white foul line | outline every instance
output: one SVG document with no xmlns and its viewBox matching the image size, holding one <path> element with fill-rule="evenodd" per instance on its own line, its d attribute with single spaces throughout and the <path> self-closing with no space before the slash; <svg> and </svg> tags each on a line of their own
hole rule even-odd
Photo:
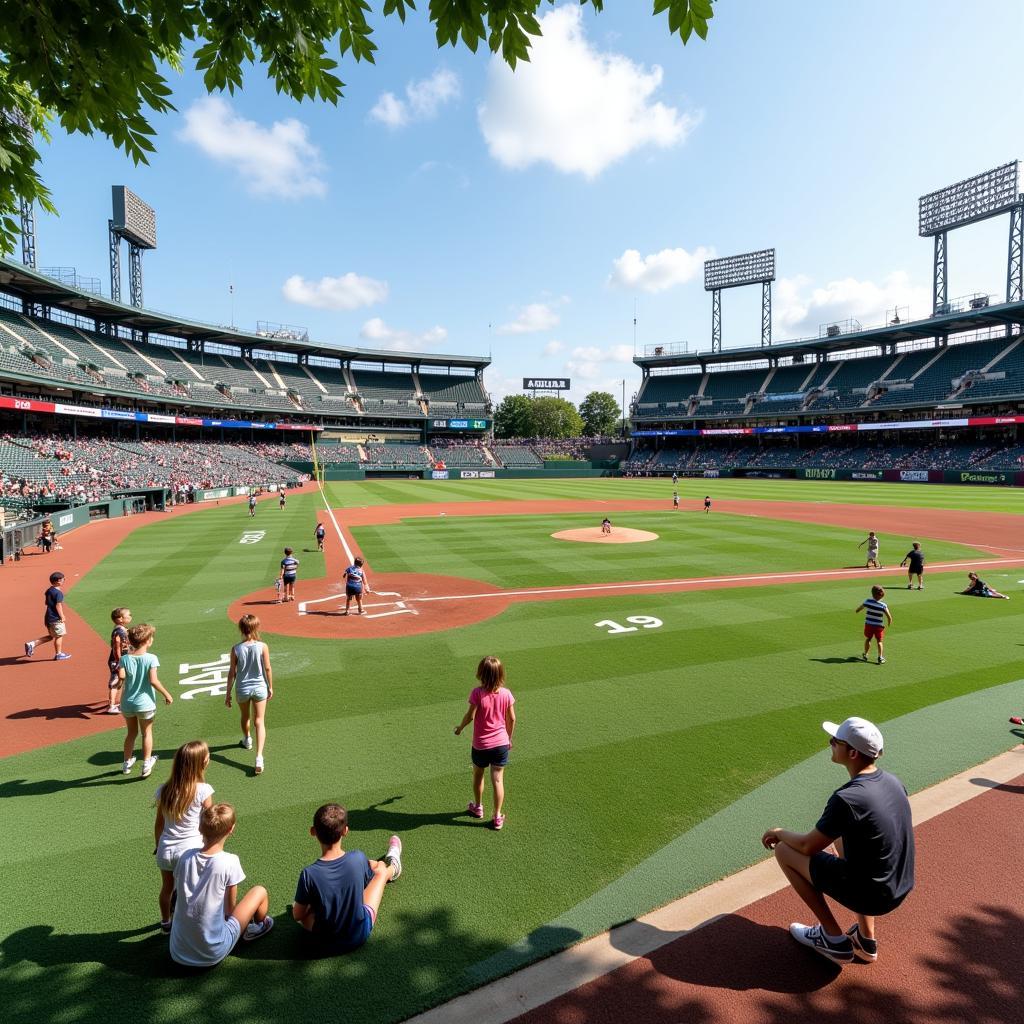
<svg viewBox="0 0 1024 1024">
<path fill-rule="evenodd" d="M 339 540 L 344 550 L 350 565 L 354 560 L 354 556 L 350 548 L 338 523 L 333 511 L 328 502 L 324 491 L 322 482 L 318 478 L 317 482 L 325 508 L 332 522 L 337 534 Z"/>
</svg>

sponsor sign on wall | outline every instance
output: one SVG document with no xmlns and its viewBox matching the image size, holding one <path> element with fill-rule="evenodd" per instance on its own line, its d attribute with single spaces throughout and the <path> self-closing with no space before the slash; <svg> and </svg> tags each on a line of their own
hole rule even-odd
<svg viewBox="0 0 1024 1024">
<path fill-rule="evenodd" d="M 929 474 L 927 470 L 900 470 L 899 477 L 902 482 L 928 482 L 929 478 Z"/>
<path fill-rule="evenodd" d="M 445 480 L 449 479 L 449 470 L 431 470 L 431 478 L 435 480 Z"/>
<path fill-rule="evenodd" d="M 462 470 L 459 475 L 461 479 L 477 479 L 479 476 L 479 471 L 469 470 Z"/>
<path fill-rule="evenodd" d="M 528 378 L 523 378 L 523 390 L 570 390 L 570 378 L 552 378 L 530 377 Z"/>
<path fill-rule="evenodd" d="M 833 480 L 837 479 L 837 472 L 835 468 L 812 467 L 804 470 L 803 475 L 806 479 L 812 479 Z"/>
</svg>

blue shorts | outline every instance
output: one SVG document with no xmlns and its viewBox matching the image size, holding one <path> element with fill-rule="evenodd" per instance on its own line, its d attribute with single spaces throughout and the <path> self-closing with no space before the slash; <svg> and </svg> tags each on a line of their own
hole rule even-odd
<svg viewBox="0 0 1024 1024">
<path fill-rule="evenodd" d="M 248 682 L 239 682 L 236 687 L 236 699 L 241 702 L 248 701 L 264 701 L 268 699 L 269 691 L 265 680 L 259 680 Z"/>
<path fill-rule="evenodd" d="M 339 955 L 352 952 L 360 948 L 368 941 L 376 921 L 376 912 L 368 905 L 363 903 L 363 916 L 362 920 L 348 937 L 346 941 L 341 941 L 338 937 L 314 930 L 310 933 L 306 933 L 310 942 L 310 951 L 319 956 Z"/>
<path fill-rule="evenodd" d="M 294 585 L 296 581 L 297 577 L 296 575 L 283 575 L 283 583 L 286 585 Z"/>
<path fill-rule="evenodd" d="M 357 588 L 346 586 L 346 596 L 351 598 L 352 597 L 361 597 L 363 592 L 362 588 Z"/>
<path fill-rule="evenodd" d="M 882 916 L 894 910 L 902 903 L 905 896 L 895 897 L 870 885 L 865 885 L 863 881 L 853 876 L 846 860 L 821 850 L 810 858 L 810 879 L 815 888 L 829 896 L 854 913 L 870 916 Z"/>
<path fill-rule="evenodd" d="M 507 765 L 509 758 L 510 745 L 505 745 L 496 747 L 480 749 L 473 747 L 470 752 L 473 765 L 479 768 L 496 767 L 503 767 Z"/>
</svg>

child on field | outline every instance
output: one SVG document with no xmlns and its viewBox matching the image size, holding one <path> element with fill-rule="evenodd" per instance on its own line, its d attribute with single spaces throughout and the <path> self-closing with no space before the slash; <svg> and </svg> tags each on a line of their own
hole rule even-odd
<svg viewBox="0 0 1024 1024">
<path fill-rule="evenodd" d="M 171 930 L 171 901 L 174 888 L 174 869 L 181 856 L 189 850 L 201 848 L 204 843 L 199 830 L 201 812 L 212 805 L 213 787 L 205 782 L 205 772 L 210 760 L 209 748 L 204 741 L 196 740 L 182 745 L 175 753 L 170 778 L 156 790 L 156 816 L 154 829 L 156 841 L 156 862 L 162 876 L 159 900 L 161 930 L 168 934 Z"/>
<path fill-rule="evenodd" d="M 237 683 L 236 694 L 240 711 L 242 736 L 241 745 L 245 750 L 251 750 L 253 745 L 250 729 L 250 719 L 255 718 L 256 743 L 255 774 L 261 774 L 264 770 L 263 752 L 266 738 L 265 715 L 267 701 L 273 697 L 272 673 L 268 645 L 260 639 L 260 622 L 257 616 L 248 613 L 241 617 L 238 624 L 243 640 L 232 647 L 225 700 L 226 707 L 230 708 L 232 703 L 232 687 Z"/>
<path fill-rule="evenodd" d="M 469 706 L 461 722 L 454 730 L 458 736 L 471 721 L 474 727 L 471 754 L 473 769 L 473 800 L 467 805 L 467 812 L 474 818 L 483 819 L 482 801 L 485 769 L 490 768 L 495 803 L 492 824 L 495 830 L 501 830 L 506 820 L 502 812 L 504 799 L 503 773 L 509 757 L 516 720 L 514 708 L 515 698 L 505 686 L 505 669 L 499 659 L 488 655 L 478 665 L 476 677 L 480 685 L 472 690 L 469 696 Z"/>
<path fill-rule="evenodd" d="M 283 602 L 295 601 L 294 591 L 299 563 L 293 556 L 293 551 L 292 547 L 285 547 L 284 556 L 280 564 L 280 572 L 279 579 L 283 586 Z"/>
<path fill-rule="evenodd" d="M 345 569 L 343 576 L 345 581 L 346 603 L 343 615 L 348 615 L 351 602 L 355 598 L 357 605 L 357 614 L 362 615 L 363 611 L 362 600 L 364 592 L 369 593 L 371 588 L 364 567 L 364 560 L 360 557 L 356 557 L 353 564 Z"/>
<path fill-rule="evenodd" d="M 152 752 L 153 746 L 152 726 L 156 708 L 155 693 L 159 691 L 167 705 L 173 704 L 173 698 L 158 680 L 157 670 L 160 663 L 156 655 L 148 653 L 155 636 L 155 626 L 143 623 L 128 629 L 128 641 L 134 653 L 122 655 L 118 670 L 118 675 L 123 687 L 121 702 L 121 712 L 126 721 L 127 733 L 124 744 L 123 775 L 129 775 L 136 761 L 134 754 L 135 740 L 141 729 L 143 762 L 141 777 L 145 778 L 150 775 L 157 758 Z"/>
<path fill-rule="evenodd" d="M 602 534 L 608 535 L 612 533 L 612 525 L 610 519 L 606 517 L 602 521 L 601 528 Z"/>
<path fill-rule="evenodd" d="M 65 661 L 71 658 L 71 654 L 63 651 L 63 644 L 66 633 L 66 619 L 62 586 L 66 575 L 61 572 L 54 572 L 49 575 L 50 586 L 44 593 L 45 610 L 44 619 L 45 634 L 37 639 L 24 642 L 25 657 L 31 658 L 37 647 L 52 641 L 54 645 L 54 661 Z"/>
<path fill-rule="evenodd" d="M 198 823 L 203 845 L 182 854 L 174 870 L 177 898 L 170 936 L 170 955 L 175 962 L 188 966 L 209 967 L 220 963 L 230 952 L 241 935 L 246 942 L 265 936 L 273 927 L 274 919 L 268 915 L 269 897 L 266 888 L 260 885 L 253 886 L 241 900 L 237 900 L 237 885 L 246 878 L 237 856 L 224 850 L 224 844 L 235 828 L 236 814 L 230 804 L 216 804 L 203 809 Z"/>
<path fill-rule="evenodd" d="M 121 657 L 130 651 L 128 640 L 127 626 L 131 623 L 132 618 L 130 610 L 126 608 L 116 608 L 110 613 L 114 628 L 111 633 L 108 660 L 109 677 L 107 690 L 108 696 L 108 706 L 105 713 L 116 714 L 121 713 L 118 701 L 121 685 L 118 670 Z"/>
<path fill-rule="evenodd" d="M 864 638 L 864 649 L 861 660 L 867 661 L 872 637 L 876 640 L 878 656 L 878 664 L 885 663 L 883 642 L 886 623 L 891 626 L 893 622 L 893 617 L 887 605 L 882 599 L 885 595 L 885 589 L 879 586 L 872 586 L 871 591 L 871 597 L 865 600 L 855 609 L 855 613 L 865 610 Z"/>
<path fill-rule="evenodd" d="M 375 924 L 385 885 L 399 877 L 402 871 L 401 855 L 402 843 L 398 836 L 391 836 L 387 852 L 381 860 L 369 860 L 361 850 L 344 851 L 341 844 L 349 830 L 346 808 L 334 803 L 321 806 L 315 813 L 310 833 L 321 844 L 321 857 L 300 872 L 291 916 L 324 945 L 324 952 L 345 953 L 355 950 L 367 941 Z"/>
</svg>

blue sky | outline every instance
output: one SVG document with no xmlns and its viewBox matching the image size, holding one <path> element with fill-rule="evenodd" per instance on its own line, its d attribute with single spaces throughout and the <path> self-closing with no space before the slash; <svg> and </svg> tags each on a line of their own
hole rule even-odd
<svg viewBox="0 0 1024 1024">
<path fill-rule="evenodd" d="M 850 316 L 875 324 L 896 304 L 926 316 L 930 301 L 931 241 L 916 236 L 918 195 L 1024 155 L 1019 46 L 1024 34 L 1024 6 L 1018 2 L 810 4 L 718 3 L 708 42 L 682 46 L 644 0 L 609 0 L 601 16 L 567 3 L 548 12 L 532 63 L 512 74 L 487 53 L 439 50 L 422 11 L 402 24 L 377 17 L 377 65 L 341 62 L 346 95 L 339 107 L 278 97 L 259 68 L 249 72 L 243 92 L 210 100 L 194 72 L 171 77 L 177 113 L 157 119 L 158 152 L 149 168 L 136 168 L 103 139 L 53 135 L 41 168 L 61 213 L 37 220 L 39 266 L 71 266 L 108 284 L 106 240 L 110 184 L 125 184 L 157 209 L 159 249 L 145 255 L 146 306 L 204 320 L 253 328 L 260 319 L 304 326 L 317 341 L 365 347 L 493 355 L 484 381 L 496 399 L 519 388 L 522 376 L 571 376 L 575 401 L 596 388 L 635 393 L 641 376 L 633 364 L 635 308 L 638 347 L 687 341 L 693 350 L 710 347 L 710 297 L 703 290 L 702 259 L 776 246 L 775 340 L 818 334 L 818 324 Z M 950 295 L 1005 291 L 1006 218 L 953 233 Z M 742 288 L 723 295 L 725 346 L 758 342 L 760 290 Z"/>
</svg>

